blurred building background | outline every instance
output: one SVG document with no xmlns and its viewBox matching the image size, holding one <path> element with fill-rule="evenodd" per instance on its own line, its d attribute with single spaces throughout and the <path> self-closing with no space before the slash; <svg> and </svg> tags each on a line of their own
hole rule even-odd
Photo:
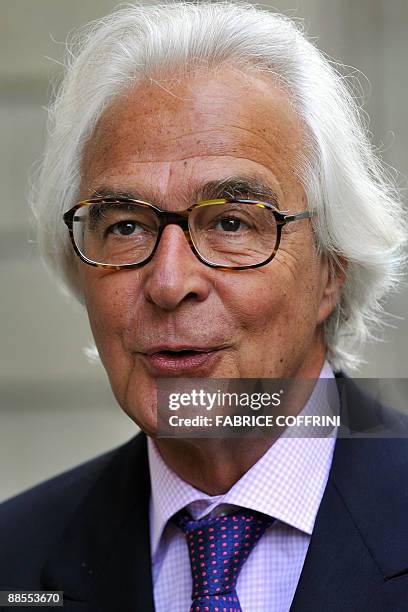
<svg viewBox="0 0 408 612">
<path fill-rule="evenodd" d="M 83 349 L 92 343 L 85 312 L 60 294 L 42 266 L 33 239 L 27 206 L 28 178 L 33 162 L 40 157 L 45 137 L 45 120 L 50 78 L 58 76 L 64 47 L 63 43 L 69 31 L 112 10 L 116 4 L 110 0 L 3 0 L 0 5 L 0 275 L 1 298 L 0 387 L 0 500 L 120 443 L 133 435 L 137 428 L 121 411 L 114 399 L 101 366 L 89 363 Z M 366 97 L 365 107 L 371 119 L 370 128 L 385 161 L 405 175 L 408 161 L 408 129 L 407 112 L 408 90 L 407 52 L 408 1 L 404 0 L 275 0 L 261 4 L 305 20 L 309 32 L 322 50 L 345 65 L 358 68 Z M 396 318 L 391 320 L 399 329 L 386 329 L 387 342 L 366 348 L 367 365 L 359 372 L 364 377 L 408 377 L 408 321 Z M 387 310 L 397 317 L 404 317 L 407 311 L 408 288 L 388 302 Z"/>
</svg>

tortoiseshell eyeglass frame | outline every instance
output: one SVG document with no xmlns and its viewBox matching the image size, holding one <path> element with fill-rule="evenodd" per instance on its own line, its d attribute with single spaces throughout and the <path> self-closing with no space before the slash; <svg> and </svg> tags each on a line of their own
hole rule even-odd
<svg viewBox="0 0 408 612">
<path fill-rule="evenodd" d="M 274 204 L 261 201 L 237 198 L 228 198 L 209 200 L 202 200 L 181 212 L 175 212 L 165 211 L 150 203 L 138 199 L 110 197 L 96 197 L 80 201 L 63 215 L 63 219 L 69 231 L 71 241 L 74 251 L 84 263 L 95 267 L 116 270 L 137 268 L 147 264 L 153 257 L 157 249 L 162 234 L 166 226 L 172 224 L 178 225 L 183 231 L 190 247 L 197 258 L 204 264 L 212 268 L 226 271 L 258 268 L 267 264 L 273 259 L 277 252 L 281 241 L 282 229 L 289 222 L 310 218 L 316 213 L 312 211 L 303 211 L 289 215 L 287 211 L 279 211 Z M 277 233 L 275 245 L 270 255 L 264 261 L 255 264 L 240 266 L 227 266 L 213 263 L 202 256 L 198 251 L 191 237 L 189 227 L 189 216 L 191 211 L 199 207 L 224 204 L 228 203 L 239 204 L 248 204 L 269 209 L 274 216 L 277 224 Z M 148 257 L 141 262 L 116 265 L 92 261 L 80 252 L 75 242 L 73 225 L 75 221 L 75 214 L 79 208 L 92 205 L 98 203 L 124 203 L 137 204 L 145 207 L 154 210 L 158 218 L 159 224 L 156 242 L 152 251 Z"/>
</svg>

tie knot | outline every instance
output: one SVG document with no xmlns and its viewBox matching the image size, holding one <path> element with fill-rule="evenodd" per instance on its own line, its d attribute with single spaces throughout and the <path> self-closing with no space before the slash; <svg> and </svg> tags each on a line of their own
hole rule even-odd
<svg viewBox="0 0 408 612">
<path fill-rule="evenodd" d="M 264 532 L 272 523 L 274 519 L 263 514 L 246 509 L 241 509 L 231 514 L 198 520 L 193 520 L 189 514 L 184 511 L 179 512 L 173 519 L 174 523 L 185 532 L 188 545 L 193 579 L 193 600 L 202 599 L 209 599 L 217 601 L 219 596 L 226 596 L 233 599 L 231 603 L 235 605 L 234 610 L 240 609 L 235 589 L 239 573 L 248 556 Z M 191 609 L 205 609 L 193 605 Z"/>
</svg>

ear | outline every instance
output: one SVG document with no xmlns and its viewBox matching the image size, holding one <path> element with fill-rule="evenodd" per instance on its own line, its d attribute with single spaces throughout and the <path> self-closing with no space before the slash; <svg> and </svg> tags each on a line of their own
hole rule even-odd
<svg viewBox="0 0 408 612">
<path fill-rule="evenodd" d="M 336 260 L 330 259 L 324 254 L 321 259 L 322 271 L 322 281 L 321 300 L 319 306 L 317 323 L 322 324 L 329 316 L 333 311 L 340 300 L 341 294 L 346 277 L 348 262 L 344 257 L 337 257 Z"/>
</svg>

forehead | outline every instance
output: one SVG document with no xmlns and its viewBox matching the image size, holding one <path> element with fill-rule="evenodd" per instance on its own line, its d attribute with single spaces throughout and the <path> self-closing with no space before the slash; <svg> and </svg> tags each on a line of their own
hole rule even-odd
<svg viewBox="0 0 408 612">
<path fill-rule="evenodd" d="M 84 196 L 101 187 L 137 192 L 158 200 L 171 191 L 176 198 L 178 192 L 189 198 L 202 182 L 226 179 L 234 175 L 251 176 L 269 184 L 282 197 L 293 188 L 295 170 L 304 139 L 302 126 L 287 93 L 267 75 L 251 72 L 245 73 L 229 68 L 220 73 L 199 73 L 187 78 L 162 81 L 143 81 L 116 99 L 104 113 L 85 149 L 82 167 L 82 192 Z"/>
</svg>

